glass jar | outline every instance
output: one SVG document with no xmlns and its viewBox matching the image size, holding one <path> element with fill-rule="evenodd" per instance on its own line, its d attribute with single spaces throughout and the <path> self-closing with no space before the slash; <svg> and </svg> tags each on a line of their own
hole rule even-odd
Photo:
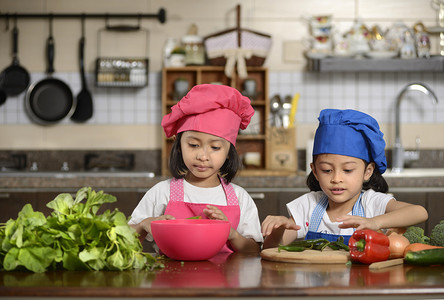
<svg viewBox="0 0 444 300">
<path fill-rule="evenodd" d="M 164 45 L 163 54 L 163 63 L 165 67 L 167 67 L 171 66 L 171 64 L 170 60 L 172 52 L 178 45 L 178 43 L 176 39 L 174 38 L 168 38 L 165 43 Z"/>
<path fill-rule="evenodd" d="M 204 49 L 203 40 L 202 38 L 196 35 L 187 35 L 183 37 L 182 42 L 185 49 L 185 61 L 186 65 L 204 65 L 205 63 L 205 53 Z"/>
</svg>

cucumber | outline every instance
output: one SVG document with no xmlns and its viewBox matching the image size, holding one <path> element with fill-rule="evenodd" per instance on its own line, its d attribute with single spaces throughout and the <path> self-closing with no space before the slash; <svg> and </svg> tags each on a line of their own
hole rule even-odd
<svg viewBox="0 0 444 300">
<path fill-rule="evenodd" d="M 405 262 L 409 264 L 424 265 L 440 265 L 444 264 L 444 248 L 440 249 L 430 249 L 413 252 L 409 252 L 405 255 L 404 260 Z"/>
</svg>

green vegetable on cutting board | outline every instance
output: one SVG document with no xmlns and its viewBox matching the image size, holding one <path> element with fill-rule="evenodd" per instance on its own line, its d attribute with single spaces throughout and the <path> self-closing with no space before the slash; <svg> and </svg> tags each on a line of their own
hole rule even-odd
<svg viewBox="0 0 444 300">
<path fill-rule="evenodd" d="M 344 244 L 344 239 L 341 235 L 337 241 L 331 242 L 324 238 L 304 240 L 297 240 L 287 245 L 282 245 L 278 246 L 278 251 L 284 250 L 291 252 L 299 252 L 310 249 L 315 250 L 324 250 L 327 246 L 333 250 L 338 250 L 342 249 L 348 251 L 349 251 L 349 247 Z"/>
<path fill-rule="evenodd" d="M 288 246 L 290 245 L 284 246 L 285 245 L 280 245 L 278 248 L 278 252 L 281 252 L 279 251 L 284 250 L 290 252 L 301 252 L 308 249 L 302 246 Z"/>
<path fill-rule="evenodd" d="M 34 211 L 30 204 L 26 204 L 19 213 L 16 220 L 12 219 L 0 225 L 0 268 L 7 271 L 18 270 L 27 270 L 35 272 L 44 272 L 49 269 L 84 270 L 109 270 L 150 269 L 162 266 L 148 253 L 142 253 L 142 246 L 134 229 L 130 227 L 124 214 L 116 209 L 113 211 L 107 210 L 101 214 L 96 214 L 102 204 L 116 202 L 117 200 L 114 196 L 101 192 L 96 192 L 89 188 L 85 187 L 78 190 L 75 199 L 68 193 L 60 194 L 46 205 L 54 211 L 46 218 L 41 212 Z"/>
<path fill-rule="evenodd" d="M 409 252 L 405 255 L 404 260 L 405 262 L 409 264 L 424 265 L 443 265 L 444 263 L 444 248 L 439 248 L 435 249 L 430 249 L 413 252 Z"/>
</svg>

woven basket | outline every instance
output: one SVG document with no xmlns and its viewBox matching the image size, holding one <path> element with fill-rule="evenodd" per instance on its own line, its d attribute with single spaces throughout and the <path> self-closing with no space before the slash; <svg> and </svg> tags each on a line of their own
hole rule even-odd
<svg viewBox="0 0 444 300">
<path fill-rule="evenodd" d="M 271 47 L 271 36 L 266 34 L 246 29 L 240 29 L 240 5 L 237 5 L 237 24 L 236 28 L 231 29 L 216 33 L 205 37 L 204 42 L 209 63 L 212 65 L 224 66 L 227 61 L 225 54 L 227 51 L 231 51 L 237 49 L 245 50 L 250 52 L 252 56 L 244 60 L 247 66 L 261 66 L 263 65 Z"/>
</svg>

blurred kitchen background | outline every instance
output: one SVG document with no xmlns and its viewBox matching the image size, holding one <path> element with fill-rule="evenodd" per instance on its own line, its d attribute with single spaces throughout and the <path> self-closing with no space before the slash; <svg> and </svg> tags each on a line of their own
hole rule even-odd
<svg viewBox="0 0 444 300">
<path fill-rule="evenodd" d="M 86 123 L 75 123 L 68 118 L 54 125 L 44 126 L 33 122 L 25 112 L 24 100 L 26 92 L 8 98 L 0 108 L 0 150 L 10 152 L 25 150 L 36 157 L 28 158 L 27 167 L 43 152 L 50 156 L 55 151 L 64 150 L 67 159 L 79 151 L 129 151 L 136 156 L 131 162 L 140 168 L 158 172 L 159 165 L 152 162 L 153 158 L 159 159 L 163 132 L 161 128 L 161 72 L 163 65 L 163 49 L 168 38 L 182 39 L 194 23 L 197 27 L 199 36 L 203 37 L 236 26 L 236 5 L 241 4 L 241 27 L 269 34 L 273 40 L 264 65 L 269 71 L 269 99 L 278 94 L 282 97 L 299 93 L 300 97 L 296 117 L 296 147 L 302 155 L 316 127 L 319 111 L 325 108 L 358 109 L 375 117 L 381 125 L 389 149 L 394 143 L 395 102 L 397 96 L 405 85 L 416 81 L 427 84 L 436 94 L 440 102 L 435 106 L 426 95 L 413 91 L 404 99 L 401 108 L 402 140 L 405 148 L 415 149 L 420 138 L 420 149 L 431 151 L 436 165 L 443 164 L 444 134 L 444 73 L 431 71 L 411 72 L 308 72 L 305 52 L 309 50 L 310 20 L 312 16 L 331 16 L 332 30 L 342 33 L 349 31 L 358 20 L 369 29 L 376 25 L 384 32 L 400 22 L 410 28 L 419 22 L 430 28 L 438 26 L 439 2 L 426 0 L 340 0 L 336 1 L 322 0 L 282 0 L 278 1 L 260 0 L 235 1 L 195 0 L 126 0 L 0 0 L 0 14 L 29 13 L 56 14 L 157 13 L 162 7 L 166 12 L 166 23 L 150 18 L 107 19 L 110 25 L 139 25 L 144 31 L 128 32 L 118 41 L 101 35 L 107 21 L 102 18 L 86 18 L 85 23 L 85 62 L 88 87 L 92 95 L 94 108 L 92 117 Z M 78 57 L 78 42 L 81 35 L 81 22 L 79 18 L 53 18 L 53 35 L 55 42 L 54 76 L 68 83 L 75 98 L 81 88 Z M 31 75 L 31 84 L 47 77 L 45 47 L 49 32 L 48 18 L 18 18 L 17 25 L 19 30 L 18 55 L 20 63 Z M 136 56 L 149 58 L 148 85 L 141 87 L 97 87 L 95 78 L 96 58 L 105 56 Z M 0 19 L 0 67 L 4 69 L 10 65 L 12 60 L 11 30 L 14 22 L 11 14 L 8 30 L 6 18 Z M 440 55 L 439 33 L 429 33 L 431 56 Z M 152 156 L 141 159 L 147 152 Z M 46 167 L 59 169 L 60 165 Z M 70 168 L 85 168 L 79 165 Z"/>
</svg>

